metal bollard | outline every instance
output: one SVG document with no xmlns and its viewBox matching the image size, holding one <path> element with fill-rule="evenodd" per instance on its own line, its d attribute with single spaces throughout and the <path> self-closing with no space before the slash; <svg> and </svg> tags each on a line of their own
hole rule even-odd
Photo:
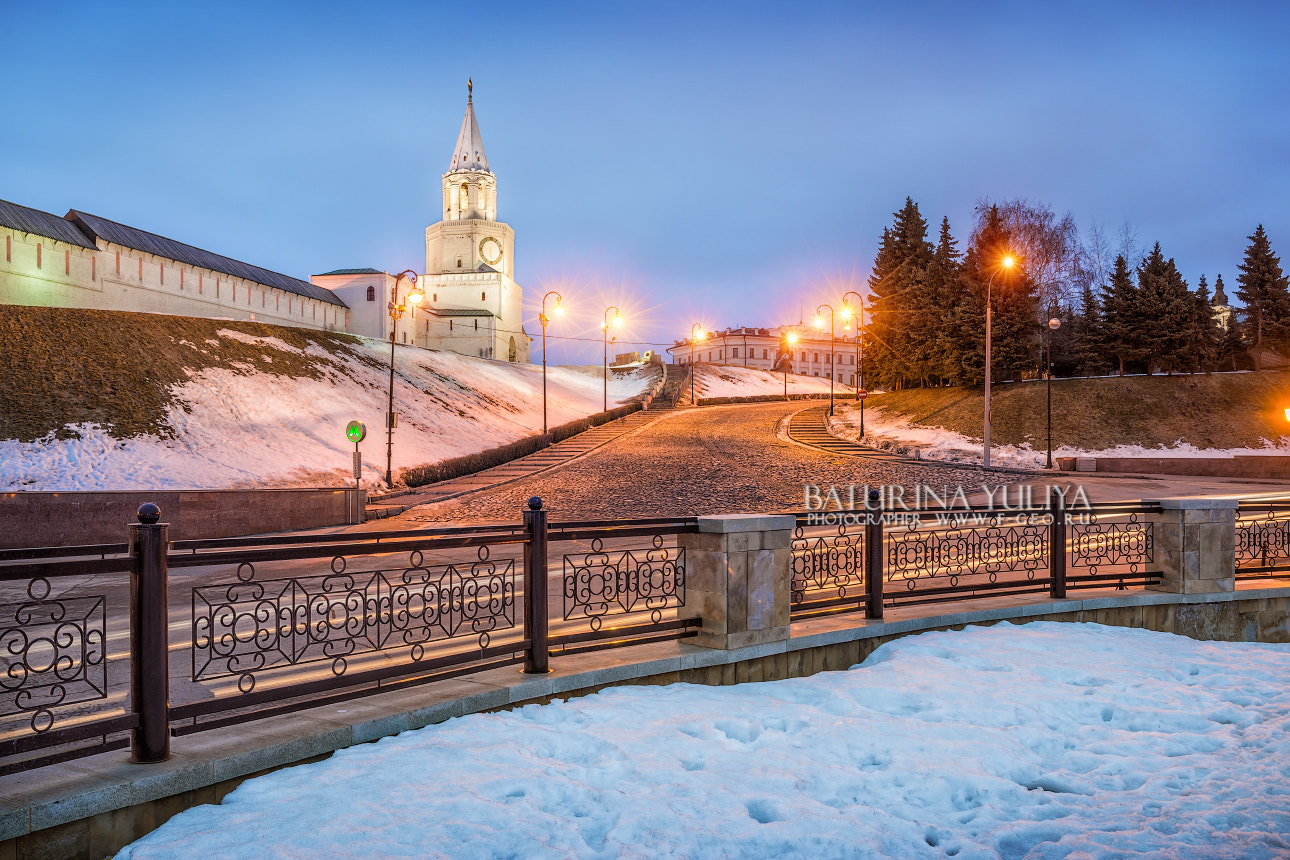
<svg viewBox="0 0 1290 860">
<path fill-rule="evenodd" d="M 873 619 L 883 619 L 883 529 L 881 499 L 878 490 L 871 490 L 869 494 L 869 503 L 866 507 L 865 546 L 865 562 L 864 573 L 867 596 L 866 617 Z M 872 505 L 873 501 L 879 503 L 876 507 Z"/>
<path fill-rule="evenodd" d="M 1055 502 L 1050 504 L 1050 513 L 1053 519 L 1050 529 L 1050 568 L 1052 580 L 1051 595 L 1053 599 L 1062 599 L 1066 597 L 1067 586 L 1066 557 L 1066 511 L 1064 497 L 1058 494 Z"/>
<path fill-rule="evenodd" d="M 548 600 L 547 511 L 543 509 L 543 500 L 535 496 L 528 501 L 528 510 L 523 511 L 523 520 L 527 538 L 524 548 L 525 596 L 525 637 L 530 643 L 524 669 L 524 673 L 541 674 L 549 672 L 548 627 Z"/>
<path fill-rule="evenodd" d="M 138 509 L 139 523 L 130 525 L 130 547 L 134 560 L 131 577 L 131 620 L 130 635 L 131 669 L 131 705 L 139 720 L 139 725 L 132 730 L 131 760 L 138 763 L 153 763 L 167 760 L 170 756 L 170 734 L 168 720 L 168 629 L 167 578 L 168 524 L 158 522 L 160 510 L 154 503 L 146 503 Z"/>
</svg>

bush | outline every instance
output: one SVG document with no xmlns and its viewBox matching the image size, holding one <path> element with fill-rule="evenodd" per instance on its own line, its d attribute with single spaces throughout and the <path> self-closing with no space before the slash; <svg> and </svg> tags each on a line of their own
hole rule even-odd
<svg viewBox="0 0 1290 860">
<path fill-rule="evenodd" d="M 702 406 L 731 404 L 736 403 L 746 403 L 788 401 L 819 399 L 827 399 L 827 394 L 811 394 L 791 394 L 786 397 L 782 395 L 759 395 L 753 396 L 731 397 L 698 398 L 697 405 Z M 842 399 L 840 396 L 834 399 Z"/>
<path fill-rule="evenodd" d="M 641 410 L 641 404 L 637 402 L 551 428 L 548 433 L 530 436 L 502 446 L 422 466 L 406 468 L 400 471 L 400 481 L 408 487 L 416 487 L 448 480 L 488 469 L 531 454 L 590 429 L 621 418 Z"/>
</svg>

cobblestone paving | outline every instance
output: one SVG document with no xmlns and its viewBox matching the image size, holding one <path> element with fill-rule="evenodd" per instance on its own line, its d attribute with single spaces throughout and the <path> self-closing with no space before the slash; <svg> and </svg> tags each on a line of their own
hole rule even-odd
<svg viewBox="0 0 1290 860">
<path fill-rule="evenodd" d="M 553 520 L 703 515 L 804 509 L 804 485 L 837 486 L 842 494 L 850 484 L 915 486 L 927 484 L 937 490 L 962 485 L 969 494 L 986 483 L 994 486 L 1022 481 L 1026 476 L 858 459 L 830 454 L 779 440 L 775 428 L 783 416 L 802 408 L 802 404 L 775 404 L 715 407 L 675 414 L 652 426 L 610 444 L 583 459 L 550 472 L 451 501 L 416 507 L 377 526 L 383 528 L 416 527 L 433 523 L 516 521 L 529 496 L 543 497 Z"/>
</svg>

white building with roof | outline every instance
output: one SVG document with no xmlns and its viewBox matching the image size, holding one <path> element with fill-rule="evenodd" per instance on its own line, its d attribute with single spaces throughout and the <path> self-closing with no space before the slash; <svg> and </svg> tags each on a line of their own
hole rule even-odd
<svg viewBox="0 0 1290 860">
<path fill-rule="evenodd" d="M 855 337 L 847 332 L 839 333 L 831 342 L 827 331 L 822 334 L 816 327 L 799 324 L 764 328 L 736 327 L 705 333 L 701 338 L 677 340 L 668 350 L 675 364 L 701 363 L 730 366 L 738 366 L 824 378 L 834 377 L 836 382 L 853 386 L 859 381 L 862 356 Z M 788 334 L 795 334 L 795 340 L 790 345 Z"/>
<path fill-rule="evenodd" d="M 485 358 L 525 363 L 530 361 L 530 341 L 522 324 L 522 289 L 515 281 L 515 230 L 498 219 L 497 180 L 489 166 L 473 105 L 473 85 L 468 81 L 468 103 L 448 171 L 442 175 L 441 220 L 425 229 L 425 269 L 415 284 L 425 294 L 422 303 L 397 322 L 397 339 L 401 342 Z M 406 278 L 399 283 L 391 273 L 369 268 L 336 270 L 311 277 L 313 283 L 330 289 L 351 308 L 351 331 L 388 341 L 393 323 L 389 311 L 390 303 L 405 299 L 411 286 Z"/>
<path fill-rule="evenodd" d="M 317 285 L 74 209 L 61 216 L 0 200 L 0 233 L 4 254 L 0 261 L 0 304 L 79 308 L 257 320 L 276 324 L 328 330 L 348 329 L 348 306 L 333 293 Z"/>
</svg>

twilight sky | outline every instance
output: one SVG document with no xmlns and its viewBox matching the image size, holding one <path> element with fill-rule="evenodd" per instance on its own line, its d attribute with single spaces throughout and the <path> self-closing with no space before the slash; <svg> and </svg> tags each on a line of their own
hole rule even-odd
<svg viewBox="0 0 1290 860">
<path fill-rule="evenodd" d="M 298 277 L 342 267 L 424 268 L 424 227 L 438 219 L 441 183 L 461 123 L 468 75 L 504 221 L 517 229 L 517 279 L 525 289 L 530 335 L 543 289 L 560 288 L 572 318 L 549 333 L 599 340 L 599 317 L 608 303 L 624 311 L 623 341 L 672 342 L 697 321 L 715 327 L 787 323 L 866 277 L 883 226 L 910 195 L 934 227 L 945 214 L 963 247 L 977 199 L 1027 197 L 1116 233 L 1127 218 L 1143 244 L 1159 241 L 1190 282 L 1222 272 L 1231 293 L 1246 237 L 1263 222 L 1276 252 L 1290 258 L 1290 3 L 699 3 L 607 3 L 105 3 L 5 4 L 0 72 L 10 84 L 0 112 L 0 198 L 61 214 L 74 207 Z M 570 340 L 551 345 L 552 361 L 600 361 L 594 342 Z"/>
</svg>

